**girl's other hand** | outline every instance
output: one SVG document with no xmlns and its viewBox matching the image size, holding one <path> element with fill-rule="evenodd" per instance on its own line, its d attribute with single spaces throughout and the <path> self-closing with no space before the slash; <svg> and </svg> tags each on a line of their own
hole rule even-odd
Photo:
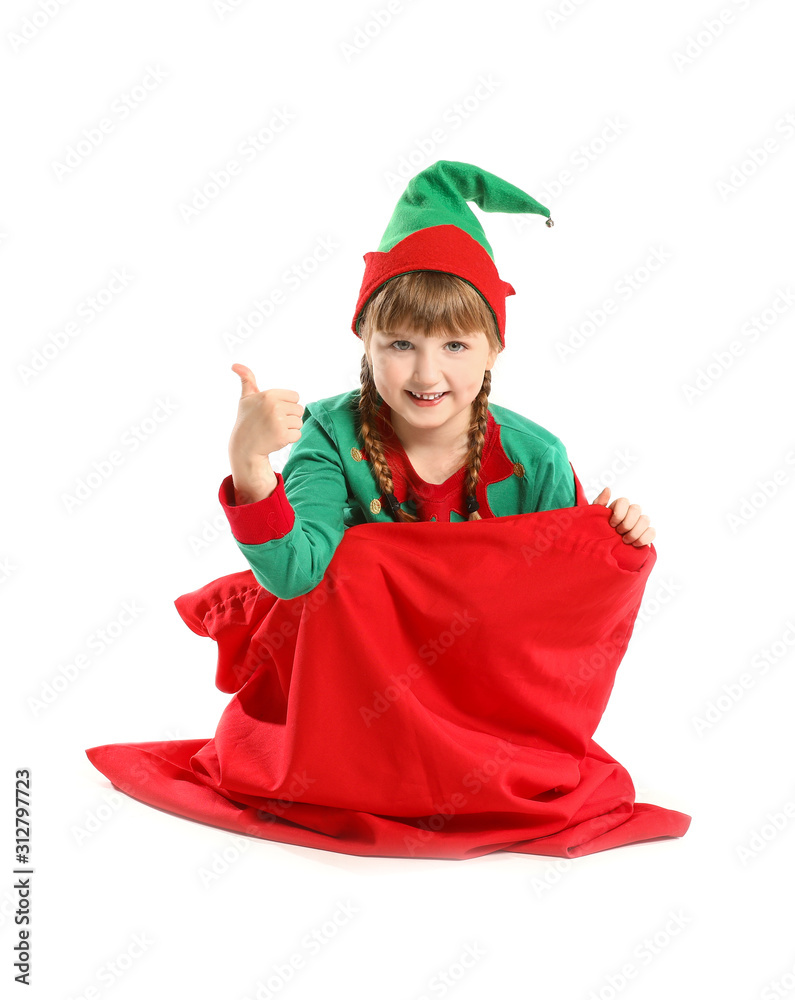
<svg viewBox="0 0 795 1000">
<path fill-rule="evenodd" d="M 636 504 L 630 504 L 626 497 L 617 498 L 609 505 L 610 487 L 605 487 L 592 503 L 608 506 L 614 511 L 608 522 L 623 536 L 623 541 L 640 547 L 651 543 L 656 536 L 656 530 L 650 526 L 648 515 L 642 514 L 640 506 Z"/>
</svg>

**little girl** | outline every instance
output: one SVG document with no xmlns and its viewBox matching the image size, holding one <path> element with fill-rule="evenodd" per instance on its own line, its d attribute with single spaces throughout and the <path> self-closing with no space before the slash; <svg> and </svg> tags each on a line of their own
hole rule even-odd
<svg viewBox="0 0 795 1000">
<path fill-rule="evenodd" d="M 571 507 L 576 504 L 574 475 L 562 442 L 543 427 L 509 409 L 489 404 L 492 367 L 504 347 L 504 300 L 514 289 L 498 277 L 483 230 L 467 203 L 470 199 L 487 211 L 535 212 L 549 217 L 550 211 L 512 185 L 470 164 L 441 160 L 414 177 L 401 198 L 377 252 L 364 255 L 367 266 L 352 328 L 364 343 L 360 388 L 302 407 L 298 392 L 286 389 L 259 390 L 253 372 L 241 363 L 232 366 L 242 380 L 242 395 L 228 450 L 232 474 L 224 480 L 218 494 L 235 538 L 259 583 L 280 597 L 296 597 L 319 584 L 346 528 L 367 521 L 461 521 Z M 648 546 L 657 534 L 639 507 L 622 497 L 612 502 L 610 523 L 628 544 Z M 273 473 L 269 455 L 293 444 L 282 474 Z M 605 488 L 593 503 L 607 505 L 611 490 Z"/>
<path fill-rule="evenodd" d="M 298 392 L 276 388 L 260 391 L 250 368 L 235 364 L 243 389 L 228 451 L 232 473 L 222 481 L 218 496 L 249 569 L 220 578 L 174 602 L 190 629 L 218 642 L 217 688 L 234 694 L 211 739 L 112 744 L 89 748 L 87 756 L 120 790 L 164 810 L 263 839 L 359 855 L 466 859 L 497 851 L 575 857 L 639 841 L 683 836 L 691 816 L 637 801 L 629 773 L 591 738 L 606 706 L 656 555 L 648 517 L 622 497 L 607 507 L 609 488 L 589 504 L 560 439 L 528 418 L 489 401 L 492 367 L 505 345 L 505 298 L 515 290 L 498 275 L 485 234 L 467 201 L 487 210 L 550 215 L 548 210 L 516 187 L 471 164 L 440 160 L 410 180 L 376 252 L 365 254 L 366 270 L 351 328 L 364 344 L 360 388 L 300 406 Z M 283 473 L 273 473 L 269 456 L 292 444 Z"/>
</svg>

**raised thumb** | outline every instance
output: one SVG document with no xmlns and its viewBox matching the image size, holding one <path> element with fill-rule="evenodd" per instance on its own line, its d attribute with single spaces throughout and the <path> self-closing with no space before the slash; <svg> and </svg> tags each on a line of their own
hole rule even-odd
<svg viewBox="0 0 795 1000">
<path fill-rule="evenodd" d="M 247 366 L 240 364 L 236 364 L 232 366 L 232 370 L 238 374 L 241 379 L 241 398 L 259 392 L 253 372 Z"/>
</svg>

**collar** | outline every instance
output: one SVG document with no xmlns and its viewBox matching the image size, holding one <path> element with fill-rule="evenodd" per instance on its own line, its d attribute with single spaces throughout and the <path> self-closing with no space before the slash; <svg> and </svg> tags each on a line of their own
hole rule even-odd
<svg viewBox="0 0 795 1000">
<path fill-rule="evenodd" d="M 410 492 L 422 500 L 442 501 L 452 496 L 456 510 L 464 503 L 463 492 L 467 467 L 462 467 L 454 473 L 442 484 L 430 484 L 421 479 L 414 469 L 390 421 L 390 407 L 383 400 L 377 412 L 378 427 L 393 476 L 394 491 L 399 503 L 405 502 Z M 487 412 L 487 420 L 479 479 L 476 491 L 476 496 L 481 506 L 479 511 L 483 517 L 483 508 L 488 509 L 485 486 L 493 482 L 503 480 L 514 473 L 514 464 L 505 454 L 500 442 L 499 428 L 490 409 Z"/>
</svg>

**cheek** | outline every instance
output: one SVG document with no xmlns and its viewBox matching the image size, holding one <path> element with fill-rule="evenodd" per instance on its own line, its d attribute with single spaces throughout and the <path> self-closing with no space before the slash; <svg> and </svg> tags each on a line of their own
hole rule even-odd
<svg viewBox="0 0 795 1000">
<path fill-rule="evenodd" d="M 377 362 L 378 370 L 382 376 L 387 379 L 400 377 L 405 365 L 404 359 L 398 354 L 382 356 Z"/>
<path fill-rule="evenodd" d="M 404 381 L 404 377 L 400 372 L 401 365 L 398 359 L 382 356 L 374 360 L 373 372 L 375 380 L 380 383 L 382 387 L 388 390 L 392 390 L 395 385 Z"/>
</svg>

